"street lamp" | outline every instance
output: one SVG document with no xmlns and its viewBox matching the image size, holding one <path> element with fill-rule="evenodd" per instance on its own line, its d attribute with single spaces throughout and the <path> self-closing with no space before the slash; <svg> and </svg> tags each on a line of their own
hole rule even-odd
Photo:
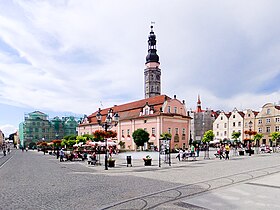
<svg viewBox="0 0 280 210">
<path fill-rule="evenodd" d="M 251 120 L 249 122 L 249 143 L 248 147 L 249 151 L 249 156 L 251 156 L 251 142 L 252 128 L 252 124 L 253 124 Z"/>
<path fill-rule="evenodd" d="M 115 113 L 113 113 L 113 109 L 110 108 L 106 117 L 105 122 L 102 122 L 102 119 L 101 110 L 99 107 L 98 114 L 97 112 L 96 117 L 98 124 L 99 125 L 103 127 L 105 131 L 106 132 L 114 126 L 118 126 L 117 125 L 119 121 L 119 116 L 117 112 Z M 105 170 L 108 170 L 108 157 L 107 142 L 107 138 L 105 138 Z"/>
</svg>

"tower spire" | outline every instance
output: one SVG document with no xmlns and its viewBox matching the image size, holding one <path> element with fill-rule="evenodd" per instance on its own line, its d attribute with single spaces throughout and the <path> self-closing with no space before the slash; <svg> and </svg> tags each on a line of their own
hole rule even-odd
<svg viewBox="0 0 280 210">
<path fill-rule="evenodd" d="M 152 22 L 150 27 L 151 29 L 148 38 L 148 54 L 146 57 L 146 69 L 144 70 L 145 84 L 145 98 L 156 96 L 161 94 L 161 69 L 159 69 L 159 64 L 160 66 L 159 60 L 159 56 L 157 55 L 156 44 L 156 36 L 153 29 L 153 25 L 151 25 L 155 23 Z"/>
<path fill-rule="evenodd" d="M 148 55 L 146 57 L 146 64 L 150 62 L 155 62 L 159 63 L 159 56 L 157 55 L 156 44 L 157 40 L 156 42 L 156 35 L 154 33 L 153 29 L 153 25 L 150 26 L 151 30 L 148 38 Z"/>
<path fill-rule="evenodd" d="M 200 95 L 198 94 L 197 108 L 197 112 L 202 112 L 201 105 Z"/>
</svg>

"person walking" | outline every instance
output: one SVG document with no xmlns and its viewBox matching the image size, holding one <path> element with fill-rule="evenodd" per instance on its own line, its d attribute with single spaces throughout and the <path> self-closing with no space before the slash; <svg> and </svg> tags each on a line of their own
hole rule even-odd
<svg viewBox="0 0 280 210">
<path fill-rule="evenodd" d="M 60 162 L 65 161 L 63 160 L 64 156 L 64 152 L 62 148 L 59 153 L 60 158 Z"/>
<path fill-rule="evenodd" d="M 197 155 L 195 156 L 199 157 L 199 155 L 200 149 L 198 144 L 196 144 L 196 148 L 194 149 L 196 149 L 196 153 Z"/>
<path fill-rule="evenodd" d="M 224 150 L 224 146 L 223 143 L 220 147 L 219 153 L 220 157 L 220 161 L 222 158 L 225 158 L 223 154 Z"/>
<path fill-rule="evenodd" d="M 178 153 L 176 157 L 176 159 L 177 157 L 180 162 L 182 155 L 183 157 L 183 150 L 180 148 Z"/>
<path fill-rule="evenodd" d="M 189 156 L 194 157 L 195 155 L 195 148 L 193 144 L 191 146 L 191 155 Z"/>
<path fill-rule="evenodd" d="M 3 153 L 5 157 L 6 155 L 6 148 L 4 144 L 3 149 Z"/>
<path fill-rule="evenodd" d="M 225 148 L 225 152 L 226 156 L 225 159 L 227 160 L 228 159 L 229 160 L 230 147 L 227 143 L 226 145 Z"/>
</svg>

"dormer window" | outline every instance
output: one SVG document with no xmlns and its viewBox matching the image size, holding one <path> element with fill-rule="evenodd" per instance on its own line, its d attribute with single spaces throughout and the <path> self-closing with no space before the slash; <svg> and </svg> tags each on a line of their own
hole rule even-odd
<svg viewBox="0 0 280 210">
<path fill-rule="evenodd" d="M 147 108 L 145 108 L 145 115 L 148 115 L 149 113 L 149 109 Z"/>
<path fill-rule="evenodd" d="M 171 107 L 169 105 L 168 108 L 167 112 L 170 113 L 171 113 Z"/>
</svg>

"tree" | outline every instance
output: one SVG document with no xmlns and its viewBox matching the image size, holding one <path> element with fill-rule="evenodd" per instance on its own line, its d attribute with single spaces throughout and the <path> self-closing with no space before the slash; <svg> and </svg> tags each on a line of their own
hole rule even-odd
<svg viewBox="0 0 280 210">
<path fill-rule="evenodd" d="M 278 140 L 280 140 L 280 132 L 272 132 L 270 136 L 272 137 L 271 141 L 274 142 L 275 141 L 274 147 L 276 145 Z"/>
<path fill-rule="evenodd" d="M 64 136 L 64 138 L 62 139 L 69 140 L 75 140 L 77 136 L 78 135 L 73 134 L 71 135 Z"/>
<path fill-rule="evenodd" d="M 74 147 L 72 146 L 76 144 L 76 140 L 68 140 L 68 146 L 70 147 Z"/>
<path fill-rule="evenodd" d="M 232 134 L 232 138 L 235 139 L 236 142 L 237 140 L 241 135 L 241 133 L 239 132 L 233 132 Z"/>
<path fill-rule="evenodd" d="M 263 138 L 263 134 L 259 133 L 258 133 L 256 134 L 255 134 L 253 138 L 254 140 L 254 141 L 258 142 L 257 145 L 258 147 L 259 145 L 259 141 Z"/>
<path fill-rule="evenodd" d="M 86 143 L 87 138 L 82 136 L 77 136 L 76 138 L 76 142 L 77 144 L 81 142 L 84 143 Z"/>
<path fill-rule="evenodd" d="M 86 138 L 86 140 L 93 140 L 94 138 L 94 136 L 90 134 L 84 134 L 81 136 Z"/>
<path fill-rule="evenodd" d="M 144 143 L 149 141 L 149 133 L 146 131 L 142 129 L 138 129 L 134 131 L 132 135 L 133 138 L 136 145 L 139 146 L 144 146 Z"/>
<path fill-rule="evenodd" d="M 212 142 L 215 136 L 213 130 L 209 130 L 205 132 L 203 137 L 202 140 L 203 143 L 206 144 L 205 148 L 204 159 L 209 159 L 209 146 L 208 144 L 211 140 Z"/>
<path fill-rule="evenodd" d="M 213 130 L 209 130 L 207 131 L 206 131 L 202 139 L 202 142 L 205 143 L 209 143 L 211 140 L 212 142 L 215 136 L 213 132 Z"/>
</svg>

